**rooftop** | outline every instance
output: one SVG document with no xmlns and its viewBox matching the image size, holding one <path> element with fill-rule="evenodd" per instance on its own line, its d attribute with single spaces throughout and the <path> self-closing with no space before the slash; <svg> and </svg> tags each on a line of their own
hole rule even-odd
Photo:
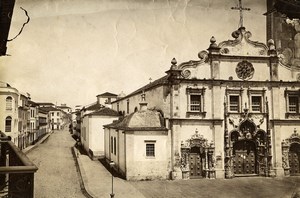
<svg viewBox="0 0 300 198">
<path fill-rule="evenodd" d="M 145 130 L 167 130 L 165 126 L 164 125 L 164 120 L 160 112 L 159 112 L 155 110 L 150 110 L 146 109 L 148 110 L 143 110 L 132 113 L 127 116 L 126 116 L 121 120 L 108 125 L 104 126 L 108 128 L 113 128 L 117 129 L 126 130 L 147 131 Z"/>
<path fill-rule="evenodd" d="M 93 115 L 108 116 L 119 116 L 119 113 L 116 111 L 112 109 L 105 107 L 101 109 L 88 114 L 86 115 Z"/>
<path fill-rule="evenodd" d="M 97 97 L 101 96 L 104 97 L 116 97 L 119 95 L 108 92 L 105 92 L 105 93 L 100 94 L 95 97 Z"/>
</svg>

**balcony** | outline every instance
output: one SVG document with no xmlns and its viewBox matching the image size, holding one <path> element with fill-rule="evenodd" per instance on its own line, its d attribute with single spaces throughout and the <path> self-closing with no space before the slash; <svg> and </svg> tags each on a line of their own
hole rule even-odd
<svg viewBox="0 0 300 198">
<path fill-rule="evenodd" d="M 38 169 L 27 157 L 24 153 L 17 148 L 4 133 L 0 131 L 0 197 L 18 198 L 19 197 L 34 198 L 34 174 Z"/>
</svg>

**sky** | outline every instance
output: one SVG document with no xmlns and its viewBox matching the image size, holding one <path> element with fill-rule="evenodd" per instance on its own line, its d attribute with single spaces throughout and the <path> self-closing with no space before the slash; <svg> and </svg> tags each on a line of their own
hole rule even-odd
<svg viewBox="0 0 300 198">
<path fill-rule="evenodd" d="M 58 105 L 63 103 L 73 108 L 77 105 L 86 105 L 96 101 L 96 95 L 106 92 L 118 94 L 122 92 L 128 94 L 148 83 L 150 78 L 154 80 L 164 76 L 166 71 L 170 68 L 172 58 L 175 57 L 179 63 L 198 59 L 197 53 L 208 48 L 210 39 L 213 35 L 218 43 L 225 40 L 233 39 L 230 34 L 238 28 L 239 20 L 239 12 L 230 8 L 238 5 L 238 0 L 16 0 L 9 36 L 9 39 L 14 37 L 27 19 L 20 7 L 26 9 L 30 17 L 30 21 L 25 27 L 21 35 L 7 44 L 9 56 L 0 56 L 0 81 L 6 82 L 24 93 L 30 93 L 32 100 L 36 102 L 51 102 Z M 266 42 L 266 17 L 262 14 L 266 13 L 266 0 L 243 0 L 243 6 L 252 9 L 244 13 L 244 27 L 253 34 L 251 40 Z"/>
</svg>

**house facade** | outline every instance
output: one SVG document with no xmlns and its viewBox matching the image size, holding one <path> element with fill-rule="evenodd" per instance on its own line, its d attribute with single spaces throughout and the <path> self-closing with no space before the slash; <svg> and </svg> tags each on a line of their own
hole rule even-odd
<svg viewBox="0 0 300 198">
<path fill-rule="evenodd" d="M 25 148 L 30 144 L 28 140 L 29 140 L 30 134 L 30 105 L 29 107 L 30 95 L 27 93 L 20 93 L 18 107 L 18 146 L 20 149 L 24 149 Z"/>
<path fill-rule="evenodd" d="M 106 107 L 91 113 L 85 115 L 82 119 L 83 130 L 82 133 L 82 137 L 81 141 L 84 148 L 92 159 L 97 158 L 103 158 L 104 154 L 104 133 L 103 126 L 112 122 L 114 121 L 112 120 L 117 120 L 119 116 L 118 112 Z"/>
<path fill-rule="evenodd" d="M 1 120 L 0 125 L 0 130 L 6 134 L 7 136 L 11 137 L 11 139 L 17 146 L 18 140 L 18 121 L 19 121 L 18 117 L 18 113 L 19 95 L 19 91 L 15 88 L 10 86 L 8 83 L 0 82 L 0 101 L 1 99 L 0 108 L 0 116 Z"/>
<path fill-rule="evenodd" d="M 50 119 L 51 125 L 51 129 L 54 130 L 60 130 L 62 126 L 63 122 L 62 121 L 62 116 L 63 114 L 60 109 L 53 107 L 50 109 L 49 110 Z"/>
<path fill-rule="evenodd" d="M 114 167 L 122 176 L 128 180 L 144 180 L 163 179 L 167 179 L 169 174 L 170 162 L 171 143 L 169 134 L 160 111 L 147 109 L 147 103 L 143 100 L 140 104 L 140 109 L 124 117 L 125 118 L 108 125 L 104 126 L 105 130 L 104 134 L 105 144 L 105 158 L 108 163 L 112 161 L 116 164 Z"/>
<path fill-rule="evenodd" d="M 280 62 L 273 39 L 265 43 L 250 40 L 252 33 L 241 27 L 232 33 L 233 39 L 217 43 L 216 39 L 212 36 L 208 49 L 198 53 L 199 59 L 178 64 L 174 58 L 171 62 L 171 68 L 166 71 L 167 75 L 118 100 L 112 102 L 113 109 L 126 115 L 138 111 L 140 95 L 144 92 L 149 108 L 161 112 L 164 118 L 170 144 L 166 149 L 170 151 L 166 177 L 170 175 L 171 179 L 194 178 L 231 178 L 241 176 L 274 176 L 295 175 L 299 174 L 299 146 L 300 139 L 299 135 L 300 125 L 299 107 L 300 85 L 300 67 L 288 67 Z M 147 147 L 143 146 L 142 151 L 147 152 Z M 129 151 L 126 155 L 133 155 Z"/>
<path fill-rule="evenodd" d="M 38 103 L 37 103 L 42 111 L 48 112 L 48 117 L 50 124 L 50 129 L 53 130 L 60 130 L 62 127 L 64 123 L 63 115 L 64 115 L 61 109 L 57 108 L 56 107 L 53 103 L 49 103 L 42 102 Z"/>
<path fill-rule="evenodd" d="M 39 111 L 38 104 L 32 101 L 27 102 L 29 103 L 30 119 L 30 125 L 29 129 L 28 140 L 29 144 L 31 144 L 37 139 L 37 135 L 36 134 L 38 130 L 39 126 L 39 118 L 38 120 Z"/>
<path fill-rule="evenodd" d="M 89 105 L 84 106 L 80 111 L 80 123 L 78 124 L 80 127 L 80 140 L 83 147 L 92 159 L 100 158 L 104 156 L 104 134 L 103 125 L 109 124 L 114 120 L 118 119 L 119 115 L 117 111 L 110 109 L 111 101 L 114 101 L 116 99 L 117 95 L 106 92 L 107 93 L 97 95 L 97 101 Z"/>
</svg>

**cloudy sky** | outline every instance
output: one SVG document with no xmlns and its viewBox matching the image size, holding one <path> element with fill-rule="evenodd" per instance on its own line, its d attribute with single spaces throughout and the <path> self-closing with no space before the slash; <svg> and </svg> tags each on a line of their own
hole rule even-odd
<svg viewBox="0 0 300 198">
<path fill-rule="evenodd" d="M 154 80 L 164 75 L 169 68 L 171 59 L 175 57 L 179 63 L 191 60 L 198 60 L 197 53 L 208 48 L 211 36 L 215 36 L 217 43 L 231 38 L 231 33 L 238 28 L 239 18 L 239 12 L 230 8 L 237 5 L 238 0 L 121 0 L 16 0 L 9 39 L 14 37 L 27 19 L 20 6 L 27 10 L 31 20 L 18 38 L 8 44 L 7 56 L 0 57 L 0 80 L 8 83 L 22 92 L 30 93 L 33 101 L 40 102 L 66 103 L 73 108 L 76 104 L 85 105 L 96 101 L 96 95 L 107 92 L 118 94 L 122 91 L 127 94 L 148 83 L 150 77 Z M 243 5 L 252 9 L 244 14 L 244 25 L 248 31 L 252 31 L 252 40 L 266 42 L 266 19 L 263 15 L 266 11 L 266 0 L 244 0 Z"/>
</svg>

